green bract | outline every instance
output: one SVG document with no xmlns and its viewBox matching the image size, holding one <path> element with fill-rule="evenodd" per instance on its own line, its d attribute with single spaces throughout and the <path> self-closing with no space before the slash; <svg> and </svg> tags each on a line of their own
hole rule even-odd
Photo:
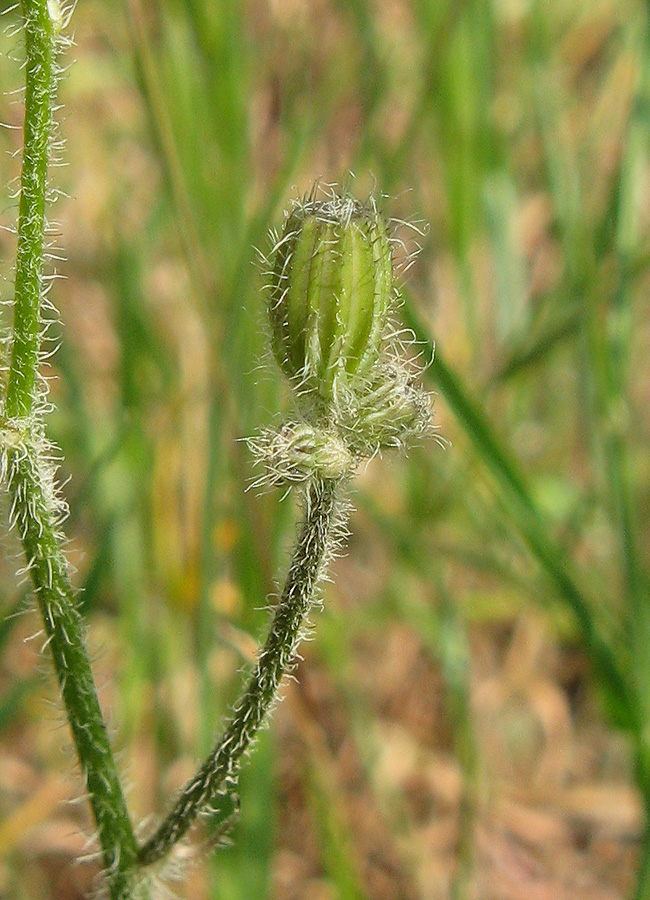
<svg viewBox="0 0 650 900">
<path fill-rule="evenodd" d="M 333 396 L 338 378 L 351 388 L 365 380 L 378 358 L 387 318 L 395 292 L 393 281 L 392 255 L 384 221 L 373 203 L 366 206 L 347 196 L 330 195 L 325 199 L 308 198 L 296 203 L 286 216 L 284 226 L 271 254 L 269 313 L 273 352 L 281 368 L 294 384 L 300 396 L 314 402 L 317 408 L 327 407 Z"/>
</svg>

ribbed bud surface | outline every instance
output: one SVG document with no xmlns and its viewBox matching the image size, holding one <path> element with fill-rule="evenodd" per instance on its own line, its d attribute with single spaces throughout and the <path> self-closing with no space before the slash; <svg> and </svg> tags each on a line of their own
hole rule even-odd
<svg viewBox="0 0 650 900">
<path fill-rule="evenodd" d="M 315 394 L 322 402 L 331 400 L 335 378 L 345 374 L 348 385 L 366 375 L 378 358 L 384 327 L 394 293 L 391 250 L 384 222 L 374 206 L 364 206 L 352 198 L 333 196 L 323 200 L 308 199 L 296 204 L 287 217 L 281 235 L 272 252 L 269 317 L 271 323 L 273 352 L 280 366 L 303 394 Z"/>
</svg>

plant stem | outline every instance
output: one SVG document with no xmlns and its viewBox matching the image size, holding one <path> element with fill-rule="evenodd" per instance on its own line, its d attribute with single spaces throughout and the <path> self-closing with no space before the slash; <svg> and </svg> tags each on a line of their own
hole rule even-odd
<svg viewBox="0 0 650 900">
<path fill-rule="evenodd" d="M 307 487 L 304 520 L 281 597 L 276 609 L 269 633 L 245 692 L 237 703 L 222 738 L 204 762 L 196 776 L 185 786 L 171 811 L 156 832 L 141 849 L 139 857 L 141 863 L 147 865 L 159 860 L 185 835 L 200 813 L 208 809 L 215 811 L 215 802 L 232 792 L 241 757 L 250 746 L 275 699 L 284 674 L 294 666 L 305 620 L 314 603 L 316 589 L 336 539 L 339 504 L 337 498 L 340 480 L 314 478 Z"/>
<path fill-rule="evenodd" d="M 134 868 L 137 848 L 112 754 L 106 728 L 98 701 L 88 656 L 84 645 L 83 624 L 68 576 L 66 561 L 61 549 L 61 538 L 53 518 L 47 481 L 43 482 L 38 454 L 26 444 L 8 451 L 8 483 L 12 501 L 12 517 L 19 530 L 66 711 L 97 827 L 111 900 L 130 900 L 134 884 L 129 873 Z"/>
<path fill-rule="evenodd" d="M 55 31 L 46 0 L 23 0 L 26 65 L 24 140 L 19 209 L 13 333 L 10 370 L 5 412 L 9 418 L 28 415 L 32 410 L 36 397 L 36 386 L 41 325 L 41 306 L 43 287 L 43 253 L 45 218 L 45 198 L 52 125 L 52 109 L 55 90 Z"/>
<path fill-rule="evenodd" d="M 53 126 L 53 106 L 56 84 L 56 45 L 64 18 L 57 0 L 22 0 L 26 55 L 26 81 L 23 158 L 19 207 L 13 330 L 7 391 L 1 423 L 0 466 L 11 496 L 11 521 L 17 527 L 44 625 L 73 738 L 90 797 L 112 900 L 130 900 L 134 895 L 137 844 L 134 837 L 97 696 L 84 640 L 83 626 L 62 549 L 63 537 L 58 527 L 64 508 L 56 493 L 50 447 L 42 428 L 43 403 L 39 403 L 38 370 L 42 325 L 45 217 L 48 166 Z"/>
</svg>

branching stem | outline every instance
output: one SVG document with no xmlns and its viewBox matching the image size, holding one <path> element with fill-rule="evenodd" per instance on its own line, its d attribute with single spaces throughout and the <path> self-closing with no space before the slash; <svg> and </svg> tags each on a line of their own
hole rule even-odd
<svg viewBox="0 0 650 900">
<path fill-rule="evenodd" d="M 97 696 L 84 639 L 83 624 L 68 573 L 60 524 L 65 507 L 56 494 L 55 469 L 43 424 L 45 387 L 39 384 L 40 343 L 43 331 L 45 211 L 49 154 L 52 142 L 57 42 L 64 18 L 58 0 L 22 0 L 26 53 L 26 99 L 12 342 L 7 392 L 0 414 L 0 473 L 11 495 L 11 520 L 21 538 L 73 738 L 95 818 L 110 900 L 147 900 L 155 872 L 145 868 L 163 858 L 184 837 L 201 814 L 222 813 L 234 795 L 242 756 L 248 751 L 276 698 L 284 676 L 293 669 L 319 582 L 341 535 L 345 506 L 338 497 L 360 458 L 371 458 L 382 446 L 401 446 L 407 437 L 426 433 L 430 424 L 429 400 L 412 386 L 412 372 L 395 361 L 382 367 L 381 350 L 389 305 L 395 300 L 390 245 L 374 201 L 368 208 L 334 193 L 325 203 L 309 199 L 309 222 L 320 225 L 333 216 L 340 225 L 340 248 L 333 256 L 327 239 L 323 247 L 331 265 L 341 266 L 339 280 L 349 301 L 347 318 L 341 316 L 340 296 L 326 284 L 317 285 L 319 296 L 327 297 L 322 335 L 342 321 L 349 333 L 331 333 L 326 356 L 346 348 L 345 365 L 326 366 L 326 385 L 313 387 L 320 399 L 329 398 L 326 418 L 319 403 L 306 404 L 307 413 L 319 409 L 318 422 L 306 421 L 281 432 L 277 443 L 261 441 L 259 449 L 272 453 L 283 447 L 288 459 L 278 459 L 275 476 L 306 483 L 304 517 L 287 578 L 266 639 L 246 689 L 235 706 L 222 738 L 184 789 L 155 834 L 140 847 L 134 835 Z M 360 290 L 356 271 L 359 260 L 363 263 L 365 292 Z M 337 433 L 319 430 L 324 419 L 337 426 Z M 373 376 L 360 365 L 378 366 Z M 310 368 L 300 363 L 292 377 Z M 300 284 L 304 274 L 293 262 Z"/>
</svg>

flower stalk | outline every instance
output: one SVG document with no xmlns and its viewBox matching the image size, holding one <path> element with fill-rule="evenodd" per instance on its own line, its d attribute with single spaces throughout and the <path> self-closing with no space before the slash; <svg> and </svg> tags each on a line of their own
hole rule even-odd
<svg viewBox="0 0 650 900">
<path fill-rule="evenodd" d="M 343 528 L 343 508 L 339 499 L 341 479 L 316 479 L 309 484 L 306 494 L 305 516 L 283 591 L 276 608 L 269 633 L 245 692 L 235 707 L 221 739 L 194 777 L 181 792 L 173 808 L 160 827 L 142 848 L 139 857 L 141 863 L 147 865 L 162 859 L 178 841 L 182 839 L 200 814 L 208 812 L 214 815 L 227 797 L 235 793 L 239 766 L 242 756 L 248 751 L 276 698 L 283 676 L 295 666 L 298 646 L 303 635 L 306 621 L 315 601 L 317 586 Z"/>
<path fill-rule="evenodd" d="M 171 811 L 139 852 L 140 863 L 148 866 L 163 858 L 187 833 L 199 816 L 223 814 L 225 806 L 237 806 L 236 789 L 240 763 L 276 700 L 283 676 L 295 666 L 298 648 L 324 572 L 345 531 L 347 508 L 345 489 L 360 462 L 391 446 L 403 446 L 431 429 L 430 399 L 415 385 L 413 366 L 399 354 L 403 347 L 389 320 L 397 299 L 389 231 L 372 198 L 367 205 L 332 190 L 323 200 L 316 185 L 310 194 L 289 207 L 281 233 L 271 233 L 273 245 L 267 264 L 268 311 L 273 355 L 292 386 L 298 420 L 264 432 L 247 443 L 266 471 L 254 485 L 305 486 L 305 513 L 292 561 L 268 634 L 247 687 L 234 708 L 223 735 L 198 772 L 181 791 Z"/>
</svg>

